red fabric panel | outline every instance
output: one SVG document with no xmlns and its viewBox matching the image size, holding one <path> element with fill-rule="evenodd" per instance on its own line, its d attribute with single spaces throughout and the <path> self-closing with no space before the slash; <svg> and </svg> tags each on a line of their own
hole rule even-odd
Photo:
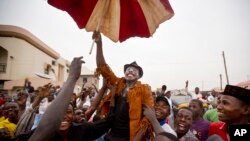
<svg viewBox="0 0 250 141">
<path fill-rule="evenodd" d="M 174 13 L 174 12 L 168 0 L 160 0 L 161 2 L 168 12 L 173 13 Z"/>
<path fill-rule="evenodd" d="M 209 137 L 215 134 L 219 136 L 225 141 L 229 141 L 227 137 L 227 131 L 226 126 L 224 122 L 214 122 L 210 124 L 208 132 L 208 137 Z"/>
<path fill-rule="evenodd" d="M 53 6 L 61 10 L 68 12 L 70 15 L 74 20 L 77 24 L 79 28 L 83 28 L 85 27 L 92 12 L 98 0 L 48 0 L 48 3 Z"/>
<path fill-rule="evenodd" d="M 147 23 L 141 8 L 137 0 L 120 0 L 121 9 L 120 24 L 120 33 L 119 38 L 120 42 L 124 41 L 129 38 L 132 37 L 136 36 L 145 37 L 149 37 L 150 35 L 149 29 L 148 28 Z"/>
</svg>

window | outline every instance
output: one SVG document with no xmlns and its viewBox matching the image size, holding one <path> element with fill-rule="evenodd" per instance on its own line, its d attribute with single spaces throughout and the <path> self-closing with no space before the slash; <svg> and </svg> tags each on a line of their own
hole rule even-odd
<svg viewBox="0 0 250 141">
<path fill-rule="evenodd" d="M 0 73 L 5 73 L 7 68 L 8 53 L 8 51 L 1 46 L 0 47 Z M 11 57 L 10 59 L 12 59 Z"/>
<path fill-rule="evenodd" d="M 52 60 L 52 65 L 55 66 L 56 65 L 56 61 L 54 60 Z"/>
<path fill-rule="evenodd" d="M 87 83 L 85 82 L 87 82 L 87 78 L 83 77 L 83 82 Z"/>
<path fill-rule="evenodd" d="M 6 72 L 6 65 L 8 64 L 4 63 L 0 63 L 0 73 L 2 73 Z"/>
</svg>

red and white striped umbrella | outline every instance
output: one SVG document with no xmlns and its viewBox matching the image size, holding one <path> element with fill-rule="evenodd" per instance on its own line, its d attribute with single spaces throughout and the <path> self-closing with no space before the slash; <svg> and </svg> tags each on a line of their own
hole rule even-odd
<svg viewBox="0 0 250 141">
<path fill-rule="evenodd" d="M 149 37 L 153 35 L 153 34 L 161 23 L 171 18 L 174 14 L 173 10 L 168 0 L 48 0 L 48 3 L 53 6 L 64 11 L 68 12 L 77 24 L 80 29 L 84 28 L 88 31 L 99 31 L 116 43 L 118 41 L 122 42 L 131 37 Z"/>
</svg>

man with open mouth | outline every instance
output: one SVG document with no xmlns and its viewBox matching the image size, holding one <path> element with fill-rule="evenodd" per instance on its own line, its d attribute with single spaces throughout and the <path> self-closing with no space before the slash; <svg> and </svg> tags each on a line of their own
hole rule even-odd
<svg viewBox="0 0 250 141">
<path fill-rule="evenodd" d="M 117 77 L 106 63 L 103 53 L 102 46 L 101 34 L 98 32 L 94 32 L 93 37 L 97 45 L 96 61 L 97 67 L 97 74 L 102 76 L 107 79 L 107 83 L 113 85 L 117 85 L 115 101 L 115 119 L 110 131 L 105 137 L 105 141 L 133 141 L 138 131 L 141 129 L 145 132 L 151 127 L 149 121 L 144 117 L 142 117 L 142 106 L 145 105 L 152 107 L 154 104 L 152 93 L 150 86 L 146 84 L 142 84 L 139 80 L 143 75 L 143 69 L 135 62 L 128 64 L 124 65 L 124 77 Z"/>
</svg>

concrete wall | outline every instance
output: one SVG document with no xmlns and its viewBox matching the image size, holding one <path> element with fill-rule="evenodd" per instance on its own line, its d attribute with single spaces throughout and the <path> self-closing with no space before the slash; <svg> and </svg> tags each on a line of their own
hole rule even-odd
<svg viewBox="0 0 250 141">
<path fill-rule="evenodd" d="M 47 64 L 49 64 L 56 70 L 58 70 L 58 66 L 53 66 L 51 61 L 55 60 L 55 59 L 38 49 L 24 40 L 18 38 L 12 37 L 0 37 L 0 46 L 5 49 L 7 50 L 7 64 L 6 73 L 4 74 L 0 74 L 0 79 L 8 80 L 19 79 L 24 78 L 28 76 L 36 76 L 35 72 L 36 73 L 44 73 L 45 68 Z M 66 67 L 65 61 L 63 65 L 62 63 L 60 64 Z M 54 75 L 51 71 L 49 75 Z M 68 75 L 67 74 L 65 70 L 64 75 Z M 56 73 L 59 71 L 55 71 Z"/>
</svg>

